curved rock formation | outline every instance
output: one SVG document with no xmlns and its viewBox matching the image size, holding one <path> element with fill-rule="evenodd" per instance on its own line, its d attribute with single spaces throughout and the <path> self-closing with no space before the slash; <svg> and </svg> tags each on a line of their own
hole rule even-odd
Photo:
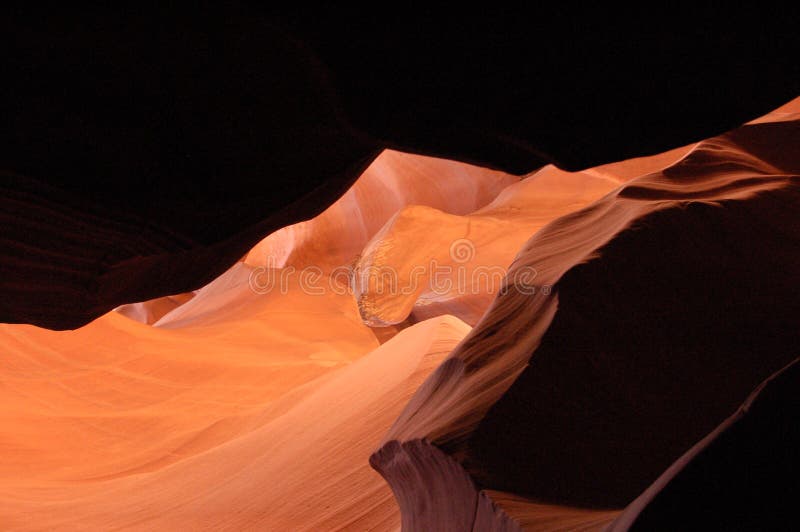
<svg viewBox="0 0 800 532">
<path fill-rule="evenodd" d="M 548 165 L 519 182 L 504 189 L 489 205 L 462 216 L 447 215 L 439 210 L 410 205 L 395 215 L 365 247 L 355 266 L 353 288 L 363 320 L 373 326 L 384 326 L 403 322 L 411 316 L 414 321 L 444 314 L 452 314 L 473 325 L 480 319 L 499 290 L 506 271 L 520 246 L 543 226 L 559 217 L 588 205 L 631 178 L 660 170 L 686 155 L 694 146 L 687 146 L 654 156 L 614 163 L 572 174 Z M 538 273 L 533 267 L 522 273 L 532 283 Z"/>
<path fill-rule="evenodd" d="M 113 310 L 129 318 L 139 322 L 151 325 L 158 321 L 164 316 L 190 300 L 195 296 L 194 291 L 189 293 L 166 296 L 139 303 L 133 303 L 121 306 Z"/>
<path fill-rule="evenodd" d="M 211 314 L 184 315 L 180 327 L 149 327 L 112 312 L 75 331 L 55 332 L 24 325 L 1 325 L 0 402 L 0 523 L 13 530 L 92 529 L 254 528 L 275 530 L 388 529 L 398 526 L 400 517 L 388 486 L 368 465 L 368 456 L 421 382 L 470 329 L 454 317 L 441 317 L 411 326 L 381 346 L 359 320 L 349 296 L 319 298 L 296 292 L 273 297 L 240 291 L 241 285 L 228 284 L 238 300 Z"/>
<path fill-rule="evenodd" d="M 797 38 L 789 16 L 782 13 L 770 24 L 761 12 L 739 27 L 716 12 L 693 9 L 690 25 L 650 24 L 649 16 L 638 22 L 604 21 L 585 12 L 535 17 L 503 11 L 490 17 L 430 16 L 413 11 L 388 18 L 362 12 L 358 16 L 336 9 L 283 15 L 241 6 L 225 10 L 117 9 L 11 11 L 0 23 L 5 83 L 0 88 L 0 208 L 5 252 L 0 261 L 0 321 L 66 329 L 78 327 L 121 305 L 195 290 L 214 280 L 270 232 L 317 215 L 344 192 L 385 147 L 451 158 L 523 175 L 549 162 L 573 170 L 660 151 L 721 133 L 796 96 L 800 81 L 794 50 Z M 750 21 L 759 20 L 764 32 L 751 28 Z"/>
<path fill-rule="evenodd" d="M 775 510 L 775 521 L 784 521 L 786 500 L 769 482 L 788 474 L 775 469 L 793 463 L 780 439 L 793 440 L 793 369 L 784 370 L 744 411 L 715 430 L 759 383 L 796 357 L 800 243 L 797 223 L 800 119 L 783 113 L 679 151 L 570 174 L 549 166 L 523 180 L 451 163 L 391 153 L 384 171 L 352 189 L 339 204 L 287 240 L 284 267 L 265 269 L 242 260 L 154 322 L 163 302 L 151 301 L 110 313 L 75 331 L 54 332 L 27 325 L 0 326 L 0 448 L 0 522 L 11 528 L 230 528 L 323 529 L 342 528 L 484 530 L 637 528 L 659 523 L 687 524 L 663 516 L 707 481 L 704 471 L 732 486 L 707 502 L 722 512 L 728 498 Z M 358 264 L 371 260 L 402 273 L 431 257 L 477 268 L 491 261 L 510 261 L 502 289 L 494 296 L 478 283 L 475 300 L 431 297 L 430 284 L 412 298 L 380 294 L 388 307 L 412 304 L 399 324 L 380 331 L 363 324 L 364 308 L 325 270 L 312 280 L 284 274 L 295 264 L 345 258 L 376 229 Z M 409 190 L 405 199 L 371 205 L 357 194 L 383 186 L 404 163 L 425 170 L 402 178 L 394 191 Z M 440 171 L 468 173 L 459 199 L 423 190 L 415 181 Z M 750 453 L 762 496 L 741 487 L 728 457 Z M 463 314 L 489 308 L 474 328 L 446 314 L 414 324 L 426 312 Z M 452 243 L 467 240 L 475 246 L 469 261 Z M 761 434 L 765 449 L 748 452 Z M 515 259 L 509 252 L 528 239 Z M 343 212 L 365 213 L 354 222 Z M 401 210 L 380 228 L 393 207 Z M 143 324 L 125 316 L 138 311 Z"/>
<path fill-rule="evenodd" d="M 594 201 L 617 186 L 619 182 L 610 178 L 579 173 L 567 173 L 549 165 L 522 181 L 507 188 L 489 205 L 464 216 L 451 215 L 436 209 L 414 205 L 406 207 L 395 215 L 365 247 L 354 269 L 354 291 L 362 317 L 369 325 L 382 326 L 400 323 L 413 314 L 415 320 L 442 314 L 452 314 L 473 325 L 478 321 L 498 291 L 507 268 L 520 246 L 545 224 Z"/>
<path fill-rule="evenodd" d="M 456 215 L 469 213 L 486 205 L 508 186 L 519 181 L 518 177 L 491 170 L 457 162 L 385 150 L 370 165 L 347 192 L 320 215 L 312 219 L 280 229 L 259 242 L 246 256 L 245 262 L 254 266 L 287 267 L 301 268 L 313 266 L 326 272 L 351 265 L 367 243 L 393 215 L 407 205 L 423 205 Z"/>
<path fill-rule="evenodd" d="M 423 442 L 428 456 L 438 455 L 461 466 L 447 474 L 473 484 L 471 495 L 443 506 L 431 505 L 436 493 L 410 509 L 413 515 L 403 519 L 422 527 L 475 514 L 477 490 L 508 491 L 538 504 L 592 508 L 622 508 L 654 481 L 669 465 L 728 416 L 761 381 L 794 358 L 800 335 L 794 323 L 800 299 L 800 227 L 793 221 L 800 202 L 800 161 L 794 148 L 800 144 L 800 121 L 796 118 L 779 122 L 753 124 L 699 144 L 689 155 L 667 169 L 632 180 L 586 208 L 550 223 L 529 240 L 508 270 L 508 291 L 501 292 L 473 331 L 423 385 L 386 436 L 385 447 L 373 456 L 373 465 L 386 476 L 401 501 L 426 492 L 422 485 L 399 481 L 393 464 L 415 463 L 406 447 L 412 442 Z M 433 469 L 427 466 L 401 476 L 437 486 Z M 514 277 L 526 266 L 539 272 L 532 287 Z"/>
<path fill-rule="evenodd" d="M 763 7 L 742 26 L 712 10 L 693 9 L 678 25 L 651 16 L 631 23 L 570 14 L 482 13 L 480 19 L 421 11 L 352 17 L 338 6 L 281 14 L 238 6 L 218 11 L 96 9 L 66 13 L 11 10 L 0 21 L 4 83 L 0 85 L 0 184 L 0 322 L 0 362 L 0 526 L 11 529 L 242 529 L 573 530 L 785 526 L 791 517 L 797 484 L 797 402 L 800 295 L 800 98 L 757 120 L 750 119 L 800 93 L 795 18 L 782 9 L 773 25 Z"/>
</svg>

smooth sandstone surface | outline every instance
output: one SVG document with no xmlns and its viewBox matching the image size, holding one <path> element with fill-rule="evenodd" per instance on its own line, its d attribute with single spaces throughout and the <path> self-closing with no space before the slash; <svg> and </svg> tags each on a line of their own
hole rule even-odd
<svg viewBox="0 0 800 532">
<path fill-rule="evenodd" d="M 318 217 L 271 233 L 217 279 L 192 293 L 123 306 L 74 331 L 52 331 L 29 325 L 0 325 L 0 527 L 13 530 L 202 529 L 350 530 L 437 529 L 603 529 L 676 458 L 731 414 L 758 383 L 786 363 L 783 347 L 798 344 L 791 316 L 773 316 L 770 304 L 795 309 L 797 281 L 794 214 L 798 204 L 796 151 L 798 117 L 790 106 L 728 134 L 659 155 L 568 173 L 549 165 L 521 179 L 490 170 L 396 152 L 385 152 L 342 197 Z M 388 269 L 409 293 L 379 291 L 370 268 Z M 431 283 L 431 262 L 452 268 L 454 284 L 446 291 Z M 674 436 L 658 442 L 635 436 L 637 427 L 669 427 Z M 502 274 L 495 288 L 474 273 L 493 267 Z M 313 280 L 298 273 L 310 267 L 320 270 Z M 742 349 L 745 336 L 761 343 Z M 609 470 L 625 471 L 610 482 Z M 696 336 L 670 334 L 679 328 Z M 332 273 L 345 264 L 344 278 Z M 629 455 L 612 452 L 622 445 Z"/>
</svg>

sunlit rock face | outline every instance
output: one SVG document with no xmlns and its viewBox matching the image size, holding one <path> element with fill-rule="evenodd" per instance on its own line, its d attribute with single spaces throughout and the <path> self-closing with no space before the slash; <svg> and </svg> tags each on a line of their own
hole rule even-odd
<svg viewBox="0 0 800 532">
<path fill-rule="evenodd" d="M 14 530 L 76 529 L 459 530 L 626 530 L 642 526 L 693 486 L 691 463 L 724 469 L 709 453 L 728 444 L 718 434 L 759 434 L 750 427 L 787 399 L 797 369 L 779 372 L 797 356 L 800 271 L 797 224 L 799 117 L 791 106 L 725 135 L 660 154 L 570 173 L 549 165 L 521 178 L 461 163 L 386 150 L 341 197 L 318 216 L 270 233 L 213 281 L 192 292 L 122 306 L 73 331 L 51 331 L 28 325 L 0 325 L 0 524 Z M 755 387 L 775 374 L 781 393 L 748 400 Z M 759 406 L 749 418 L 733 412 L 750 401 Z"/>
<path fill-rule="evenodd" d="M 366 245 L 354 268 L 353 288 L 364 322 L 376 326 L 398 324 L 411 317 L 415 321 L 442 314 L 452 314 L 474 326 L 502 287 L 504 277 L 520 246 L 545 225 L 561 216 L 579 209 L 597 200 L 632 177 L 661 169 L 687 153 L 691 147 L 685 147 L 652 157 L 616 163 L 583 172 L 569 173 L 548 165 L 503 190 L 490 204 L 463 215 L 419 205 L 406 206 L 382 227 Z M 533 266 L 516 272 L 520 282 L 533 283 L 539 273 Z"/>
<path fill-rule="evenodd" d="M 250 308 L 249 319 L 170 330 L 148 327 L 112 312 L 76 332 L 50 332 L 27 326 L 2 326 L 4 353 L 2 403 L 1 514 L 4 527 L 14 529 L 221 529 L 386 529 L 395 529 L 400 519 L 388 485 L 368 466 L 368 456 L 415 389 L 470 329 L 453 317 L 441 317 L 413 326 L 379 348 L 368 329 L 347 318 L 346 304 L 337 309 L 321 304 L 315 310 L 287 307 L 281 312 Z M 297 320 L 298 315 L 319 317 L 321 321 Z M 340 339 L 330 344 L 321 338 L 335 335 Z"/>
<path fill-rule="evenodd" d="M 329 274 L 336 268 L 352 265 L 366 242 L 399 210 L 410 204 L 428 205 L 460 216 L 485 206 L 520 178 L 464 164 L 388 151 L 378 158 L 348 192 L 317 218 L 281 230 L 269 236 L 214 281 L 194 292 L 125 305 L 74 331 L 55 332 L 26 325 L 1 325 L 0 343 L 3 347 L 0 431 L 0 491 L 7 496 L 0 505 L 0 523 L 16 529 L 200 528 L 333 529 L 343 528 L 395 529 L 401 519 L 389 486 L 369 465 L 368 458 L 417 387 L 471 329 L 455 316 L 443 315 L 412 325 L 371 329 L 363 322 L 351 290 Z M 326 277 L 310 284 L 302 274 L 305 268 L 319 268 Z M 308 512 L 309 504 L 328 506 L 326 511 Z M 269 273 L 279 281 L 265 289 Z"/>
<path fill-rule="evenodd" d="M 372 163 L 349 190 L 330 207 L 314 219 L 284 228 L 265 238 L 246 255 L 245 262 L 254 266 L 291 267 L 300 268 L 313 266 L 327 271 L 351 265 L 367 243 L 396 212 L 409 205 L 422 205 L 456 215 L 468 214 L 486 205 L 508 186 L 518 181 L 516 176 L 460 163 L 386 150 Z"/>
<path fill-rule="evenodd" d="M 509 187 L 489 205 L 472 213 L 460 216 L 421 206 L 409 206 L 397 213 L 367 245 L 355 267 L 354 289 L 361 313 L 366 323 L 377 325 L 399 324 L 410 316 L 417 320 L 440 314 L 453 314 L 472 324 L 476 323 L 500 289 L 506 271 L 520 246 L 547 222 L 596 200 L 619 184 L 615 180 L 583 174 L 570 174 L 549 166 L 520 182 Z M 537 274 L 532 269 L 527 276 L 531 282 Z"/>
<path fill-rule="evenodd" d="M 655 24 L 649 12 L 639 20 L 613 16 L 602 21 L 586 10 L 527 13 L 503 9 L 476 17 L 397 10 L 388 18 L 367 10 L 349 13 L 337 6 L 280 13 L 256 6 L 209 11 L 158 7 L 148 10 L 13 10 L 0 23 L 5 52 L 0 59 L 5 82 L 0 87 L 0 215 L 5 253 L 0 256 L 0 322 L 33 324 L 56 330 L 75 329 L 122 305 L 198 290 L 216 278 L 272 232 L 318 215 L 346 191 L 383 150 L 391 149 L 465 161 L 523 176 L 549 163 L 573 171 L 663 151 L 723 133 L 776 107 L 800 92 L 793 17 L 759 8 L 740 25 L 714 10 L 695 9 L 680 25 Z"/>
<path fill-rule="evenodd" d="M 152 324 L 158 321 L 165 315 L 174 310 L 188 301 L 195 295 L 193 291 L 185 294 L 179 294 L 172 296 L 166 296 L 154 299 L 148 301 L 123 305 L 115 309 L 115 311 L 141 323 Z"/>
</svg>

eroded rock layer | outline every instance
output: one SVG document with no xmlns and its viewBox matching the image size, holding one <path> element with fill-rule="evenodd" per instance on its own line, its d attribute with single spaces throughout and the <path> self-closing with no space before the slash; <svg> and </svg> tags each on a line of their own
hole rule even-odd
<svg viewBox="0 0 800 532">
<path fill-rule="evenodd" d="M 413 10 L 387 18 L 373 13 L 346 13 L 341 7 L 296 9 L 282 15 L 258 6 L 187 10 L 165 6 L 129 10 L 109 8 L 10 10 L 0 23 L 4 82 L 0 88 L 0 219 L 5 253 L 0 258 L 0 321 L 62 329 L 77 328 L 117 306 L 195 290 L 219 276 L 269 232 L 313 217 L 337 199 L 381 150 L 389 148 L 471 162 L 522 175 L 551 162 L 570 171 L 658 152 L 724 132 L 796 96 L 800 87 L 793 18 L 777 10 L 767 23 L 761 11 L 745 18 L 745 25 L 696 6 L 681 24 L 654 23 L 651 12 L 631 21 L 614 16 L 600 22 L 592 12 L 516 13 L 505 10 L 477 17 L 433 16 Z"/>
<path fill-rule="evenodd" d="M 424 440 L 441 449 L 460 464 L 478 489 L 511 492 L 536 503 L 588 508 L 623 508 L 653 482 L 671 463 L 728 417 L 760 382 L 792 360 L 800 338 L 795 318 L 800 312 L 800 226 L 795 220 L 800 201 L 800 163 L 796 148 L 800 143 L 800 121 L 781 117 L 781 121 L 753 124 L 701 143 L 681 160 L 661 171 L 633 179 L 587 207 L 548 224 L 525 244 L 506 275 L 509 289 L 499 294 L 474 330 L 423 385 L 387 435 L 385 444 L 403 450 L 404 442 Z M 518 282 L 513 274 L 527 266 L 539 272 L 532 286 Z M 462 508 L 474 507 L 473 499 L 464 499 Z"/>
</svg>

